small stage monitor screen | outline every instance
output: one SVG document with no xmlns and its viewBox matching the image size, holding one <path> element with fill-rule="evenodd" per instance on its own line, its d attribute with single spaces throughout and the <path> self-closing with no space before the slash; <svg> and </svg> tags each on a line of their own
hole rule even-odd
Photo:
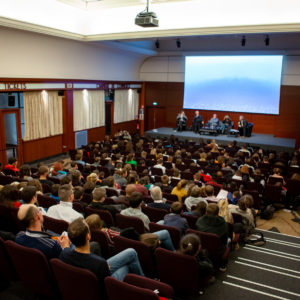
<svg viewBox="0 0 300 300">
<path fill-rule="evenodd" d="M 283 56 L 276 55 L 268 56 L 248 56 L 186 56 L 185 62 L 184 108 L 189 109 L 210 110 L 270 114 L 279 114 L 279 106 L 282 66 Z"/>
</svg>

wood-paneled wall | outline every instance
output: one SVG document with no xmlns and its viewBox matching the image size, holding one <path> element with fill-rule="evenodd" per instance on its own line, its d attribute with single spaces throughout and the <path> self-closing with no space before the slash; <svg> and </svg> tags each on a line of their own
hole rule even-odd
<svg viewBox="0 0 300 300">
<path fill-rule="evenodd" d="M 111 136 L 112 136 L 119 130 L 126 130 L 131 134 L 135 133 L 137 130 L 137 120 L 133 120 L 133 121 L 124 122 L 115 124 L 112 124 L 111 129 Z"/>
<path fill-rule="evenodd" d="M 62 149 L 63 143 L 62 144 L 63 136 L 64 135 L 58 135 L 50 137 L 24 142 L 23 143 L 23 158 L 25 163 L 47 157 L 53 156 L 62 153 Z"/>
<path fill-rule="evenodd" d="M 105 126 L 101 126 L 103 127 L 92 128 L 87 130 L 88 132 L 88 143 L 93 142 L 95 142 L 103 140 L 105 136 Z"/>
<path fill-rule="evenodd" d="M 259 133 L 272 134 L 277 137 L 291 138 L 295 138 L 298 147 L 300 143 L 300 86 L 281 86 L 280 106 L 279 115 L 252 114 L 232 112 L 210 111 L 200 111 L 206 123 L 212 117 L 213 113 L 217 113 L 219 119 L 223 119 L 226 114 L 229 114 L 234 123 L 237 124 L 239 115 L 243 114 L 248 121 L 254 123 L 253 131 Z M 179 113 L 183 106 L 184 83 L 180 82 L 147 82 L 145 88 L 145 104 L 148 109 L 145 111 L 151 111 L 153 108 L 152 102 L 157 102 L 160 108 L 165 108 L 166 112 L 164 122 L 160 121 L 160 125 L 168 127 L 175 127 L 177 114 Z M 184 110 L 189 120 L 187 124 L 191 125 L 194 113 L 195 110 L 189 109 Z M 153 129 L 153 115 L 148 114 L 146 118 L 147 129 Z"/>
</svg>

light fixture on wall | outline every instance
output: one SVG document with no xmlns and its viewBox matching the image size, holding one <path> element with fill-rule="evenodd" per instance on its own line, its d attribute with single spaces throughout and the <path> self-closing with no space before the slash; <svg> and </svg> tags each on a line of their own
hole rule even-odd
<svg viewBox="0 0 300 300">
<path fill-rule="evenodd" d="M 158 50 L 160 47 L 160 43 L 158 39 L 157 39 L 155 43 L 155 46 Z"/>
<path fill-rule="evenodd" d="M 269 35 L 266 35 L 264 42 L 265 42 L 265 46 L 269 46 L 270 42 L 270 40 Z"/>
<path fill-rule="evenodd" d="M 241 42 L 241 46 L 243 46 L 243 48 L 246 44 L 246 40 L 245 36 L 243 36 Z"/>
<path fill-rule="evenodd" d="M 176 43 L 177 48 L 181 48 L 181 42 L 179 38 L 178 40 L 177 38 Z"/>
</svg>

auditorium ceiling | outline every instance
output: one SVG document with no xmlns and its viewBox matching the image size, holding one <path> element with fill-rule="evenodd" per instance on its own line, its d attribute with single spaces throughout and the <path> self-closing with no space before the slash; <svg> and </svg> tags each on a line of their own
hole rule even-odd
<svg viewBox="0 0 300 300">
<path fill-rule="evenodd" d="M 146 0 L 25 0 L 0 0 L 0 26 L 13 28 L 88 42 L 101 43 L 108 43 L 121 48 L 136 49 L 150 55 L 154 55 L 158 52 L 179 51 L 209 51 L 222 48 L 229 51 L 239 48 L 241 39 L 245 34 L 247 41 L 245 49 L 260 51 L 270 49 L 277 50 L 280 43 L 280 50 L 298 50 L 300 46 L 299 34 L 300 30 L 300 0 L 244 0 L 152 0 L 150 4 L 150 10 L 156 13 L 159 20 L 159 28 L 143 28 L 134 24 L 134 20 L 137 14 L 144 10 L 146 6 Z M 266 49 L 264 42 L 267 33 L 270 37 L 270 45 Z M 176 43 L 180 38 L 180 48 Z"/>
</svg>

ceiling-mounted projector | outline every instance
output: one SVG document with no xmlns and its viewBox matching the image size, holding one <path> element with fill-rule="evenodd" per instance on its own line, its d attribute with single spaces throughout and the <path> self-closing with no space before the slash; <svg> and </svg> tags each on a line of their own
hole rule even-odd
<svg viewBox="0 0 300 300">
<path fill-rule="evenodd" d="M 158 27 L 159 25 L 159 21 L 157 18 L 156 14 L 153 12 L 149 12 L 149 0 L 147 0 L 147 5 L 146 9 L 138 14 L 135 19 L 135 24 L 142 27 Z"/>
</svg>

